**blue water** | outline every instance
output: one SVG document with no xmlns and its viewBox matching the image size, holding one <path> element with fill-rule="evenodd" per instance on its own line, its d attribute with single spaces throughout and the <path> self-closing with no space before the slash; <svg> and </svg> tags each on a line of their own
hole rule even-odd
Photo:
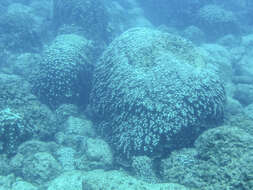
<svg viewBox="0 0 253 190">
<path fill-rule="evenodd" d="M 7 190 L 25 189 L 30 190 L 81 190 L 140 189 L 249 190 L 253 189 L 253 108 L 253 2 L 248 0 L 235 1 L 229 0 L 223 2 L 216 0 L 159 0 L 112 0 L 8 0 L 0 2 L 0 189 Z"/>
</svg>

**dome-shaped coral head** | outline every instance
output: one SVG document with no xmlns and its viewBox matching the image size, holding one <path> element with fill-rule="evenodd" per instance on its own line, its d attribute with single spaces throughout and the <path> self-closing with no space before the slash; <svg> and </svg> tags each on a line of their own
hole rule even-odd
<svg viewBox="0 0 253 190">
<path fill-rule="evenodd" d="M 31 78 L 31 82 L 33 85 L 33 91 L 41 100 L 47 104 L 52 108 L 56 108 L 62 104 L 67 103 L 82 103 L 86 104 L 88 95 L 90 90 L 90 82 L 92 67 L 92 52 L 93 46 L 91 41 L 89 41 L 83 37 L 73 34 L 68 34 L 64 35 L 60 35 L 55 38 L 49 47 L 45 50 L 39 65 L 38 71 L 33 74 Z"/>
<path fill-rule="evenodd" d="M 198 53 L 198 49 L 190 42 L 180 37 L 156 30 L 145 28 L 135 28 L 127 31 L 113 41 L 105 51 L 95 69 L 93 81 L 93 88 L 91 94 L 91 105 L 96 117 L 97 124 L 97 128 L 103 136 L 107 138 L 117 152 L 127 157 L 134 155 L 159 155 L 163 152 L 180 147 L 188 146 L 203 130 L 215 123 L 222 121 L 225 98 L 225 93 L 223 85 L 215 69 L 205 62 L 202 56 Z"/>
</svg>

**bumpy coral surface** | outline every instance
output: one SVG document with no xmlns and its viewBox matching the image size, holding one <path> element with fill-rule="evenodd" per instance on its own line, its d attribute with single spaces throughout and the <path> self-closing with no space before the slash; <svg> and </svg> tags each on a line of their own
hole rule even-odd
<svg viewBox="0 0 253 190">
<path fill-rule="evenodd" d="M 108 34 L 107 30 L 108 24 L 108 14 L 104 5 L 101 0 L 67 0 L 69 1 L 63 0 L 53 0 L 53 13 L 54 25 L 60 27 L 64 25 L 72 25 L 80 27 L 83 31 L 86 37 L 90 39 L 97 40 L 101 40 L 106 39 Z"/>
<path fill-rule="evenodd" d="M 198 23 L 201 28 L 208 33 L 213 35 L 219 37 L 225 34 L 236 33 L 238 32 L 237 20 L 236 17 L 233 12 L 224 9 L 216 5 L 210 4 L 206 5 L 199 9 L 197 13 L 197 17 Z"/>
<path fill-rule="evenodd" d="M 46 152 L 40 152 L 30 155 L 26 158 L 25 157 L 24 163 L 22 166 L 22 177 L 26 180 L 32 182 L 36 184 L 42 184 L 51 180 L 55 177 L 61 173 L 62 168 L 55 158 L 50 154 Z"/>
<path fill-rule="evenodd" d="M 174 149 L 175 147 L 186 146 L 199 134 L 206 122 L 219 122 L 223 117 L 223 106 L 225 99 L 225 95 L 223 85 L 215 71 L 206 64 L 198 53 L 198 49 L 194 47 L 191 43 L 180 37 L 171 35 L 167 33 L 145 28 L 135 28 L 127 31 L 120 36 L 111 43 L 104 53 L 96 67 L 94 73 L 93 89 L 91 95 L 91 106 L 96 116 L 97 128 L 109 141 L 114 146 L 116 151 L 126 155 L 153 154 L 166 150 Z"/>
<path fill-rule="evenodd" d="M 24 121 L 33 127 L 33 131 L 35 136 L 41 139 L 48 139 L 53 136 L 57 129 L 56 120 L 54 113 L 45 105 L 39 102 L 39 101 L 31 92 L 31 85 L 27 81 L 20 77 L 16 75 L 0 74 L 0 110 L 4 110 L 7 108 L 9 108 L 16 113 L 21 116 Z"/>
<path fill-rule="evenodd" d="M 252 165 L 253 155 L 252 147 L 253 141 L 253 137 L 245 131 L 236 127 L 230 126 L 221 126 L 206 131 L 198 137 L 195 143 L 195 149 L 185 149 L 173 152 L 172 153 L 169 158 L 162 160 L 160 169 L 163 180 L 181 184 L 192 188 L 209 190 L 216 189 L 241 189 L 250 190 L 253 188 L 252 181 L 252 173 L 253 169 Z"/>
<path fill-rule="evenodd" d="M 150 184 L 137 179 L 130 176 L 126 173 L 121 171 L 113 170 L 108 171 L 100 170 L 95 170 L 87 172 L 83 172 L 74 170 L 74 171 L 64 173 L 55 179 L 49 182 L 48 190 L 106 190 L 112 189 L 123 190 L 129 189 L 140 190 L 189 190 L 189 189 L 181 185 L 176 184 L 172 183 L 154 183 Z"/>
<path fill-rule="evenodd" d="M 91 42 L 82 37 L 72 34 L 67 35 L 58 35 L 51 45 L 46 49 L 38 70 L 32 78 L 33 88 L 35 93 L 45 102 L 52 107 L 56 107 L 63 103 L 76 103 L 81 96 L 83 100 L 87 99 L 88 94 L 89 90 L 90 73 L 92 69 L 91 62 L 91 53 L 90 51 L 92 47 Z"/>
<path fill-rule="evenodd" d="M 202 19 L 209 24 L 221 23 L 222 21 L 223 23 L 230 22 L 234 22 L 236 19 L 232 12 L 225 10 L 220 7 L 219 6 L 210 4 L 211 5 L 207 5 L 201 8 L 198 13 L 201 18 Z"/>
<path fill-rule="evenodd" d="M 41 41 L 41 37 L 39 34 L 38 30 L 36 28 L 36 23 L 34 17 L 33 19 L 33 15 L 26 12 L 24 11 L 17 10 L 13 11 L 9 11 L 2 15 L 0 19 L 0 36 L 1 44 L 3 44 L 5 48 L 5 49 L 20 53 L 21 52 L 32 52 L 40 50 L 40 49 L 42 45 Z"/>
<path fill-rule="evenodd" d="M 6 109 L 0 111 L 0 134 L 1 148 L 1 152 L 3 152 L 10 156 L 16 153 L 17 149 L 18 146 L 23 142 L 32 134 L 32 130 L 28 123 L 26 123 L 22 116 L 16 113 L 7 107 Z"/>
</svg>

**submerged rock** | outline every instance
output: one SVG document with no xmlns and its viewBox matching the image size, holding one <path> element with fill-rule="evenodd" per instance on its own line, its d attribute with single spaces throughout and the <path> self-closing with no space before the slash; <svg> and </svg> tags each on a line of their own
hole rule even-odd
<svg viewBox="0 0 253 190">
<path fill-rule="evenodd" d="M 83 148 L 83 154 L 76 162 L 76 167 L 79 169 L 83 170 L 88 171 L 96 169 L 102 169 L 107 170 L 113 168 L 113 155 L 112 151 L 110 147 L 104 140 L 100 139 L 97 138 L 97 139 L 88 138 L 84 143 Z"/>
<path fill-rule="evenodd" d="M 61 175 L 57 178 L 51 182 L 47 190 L 104 190 L 112 189 L 123 190 L 130 189 L 141 190 L 187 190 L 187 188 L 181 185 L 171 183 L 155 184 L 149 184 L 145 182 L 136 179 L 130 176 L 123 172 L 114 170 L 114 171 L 95 170 L 90 172 L 83 172 L 77 171 L 67 172 Z"/>
<path fill-rule="evenodd" d="M 50 154 L 46 152 L 38 152 L 25 158 L 23 163 L 22 172 L 23 178 L 28 181 L 36 184 L 41 185 L 53 179 L 59 175 L 62 169 L 60 165 L 54 157 Z"/>
</svg>

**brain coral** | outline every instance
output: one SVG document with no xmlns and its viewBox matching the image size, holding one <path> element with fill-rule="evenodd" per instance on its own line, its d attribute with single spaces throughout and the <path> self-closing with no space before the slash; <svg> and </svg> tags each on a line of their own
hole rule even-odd
<svg viewBox="0 0 253 190">
<path fill-rule="evenodd" d="M 94 112 L 96 118 L 98 130 L 104 135 L 115 148 L 117 152 L 122 153 L 126 156 L 144 154 L 148 155 L 152 154 L 156 154 L 166 148 L 172 149 L 178 145 L 187 146 L 188 140 L 200 133 L 201 126 L 210 121 L 215 122 L 219 122 L 223 117 L 223 106 L 225 99 L 225 95 L 223 85 L 215 71 L 206 64 L 198 53 L 197 50 L 191 43 L 180 37 L 171 35 L 167 33 L 145 28 L 134 28 L 125 32 L 111 43 L 105 51 L 95 68 L 94 75 L 93 86 L 91 94 L 91 107 Z"/>
<path fill-rule="evenodd" d="M 82 37 L 72 34 L 67 35 L 59 35 L 45 51 L 42 59 L 39 64 L 39 69 L 32 75 L 31 80 L 33 87 L 34 92 L 45 102 L 49 105 L 54 108 L 58 106 L 63 103 L 74 103 L 78 102 L 81 96 L 83 100 L 88 98 L 89 89 L 90 73 L 92 68 L 91 63 L 92 58 L 91 52 L 92 46 L 91 42 Z"/>
</svg>

